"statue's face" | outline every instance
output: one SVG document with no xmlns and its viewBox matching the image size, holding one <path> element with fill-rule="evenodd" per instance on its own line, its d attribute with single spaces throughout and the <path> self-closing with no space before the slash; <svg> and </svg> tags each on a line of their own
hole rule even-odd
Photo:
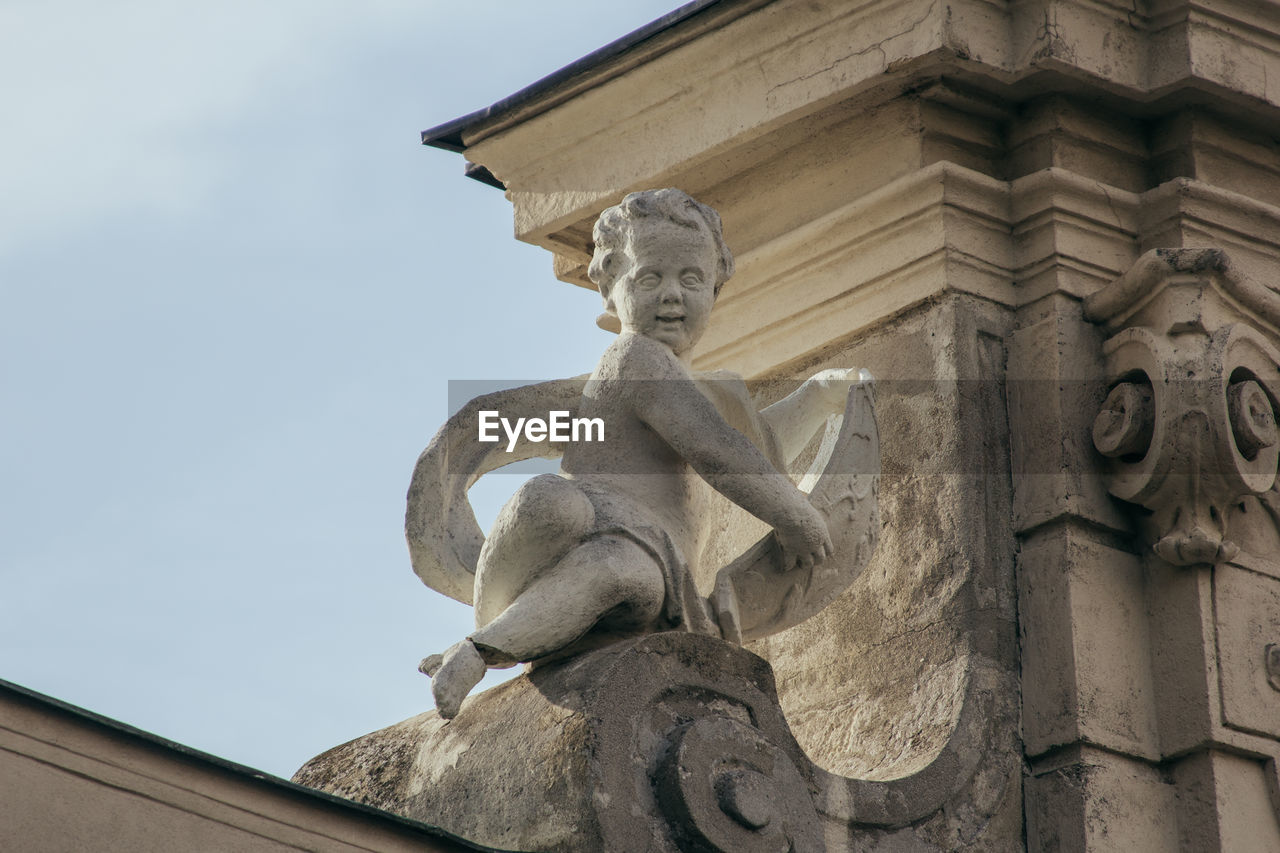
<svg viewBox="0 0 1280 853">
<path fill-rule="evenodd" d="M 624 330 L 660 340 L 679 356 L 692 348 L 707 327 L 715 297 L 714 290 L 718 256 L 711 239 L 704 229 L 681 226 L 664 220 L 640 221 L 631 235 L 629 245 L 630 269 L 615 282 L 609 298 Z"/>
</svg>

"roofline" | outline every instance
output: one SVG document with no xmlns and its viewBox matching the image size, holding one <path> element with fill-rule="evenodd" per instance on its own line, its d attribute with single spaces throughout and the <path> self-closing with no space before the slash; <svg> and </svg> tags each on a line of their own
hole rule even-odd
<svg viewBox="0 0 1280 853">
<path fill-rule="evenodd" d="M 0 695 L 6 694 L 18 700 L 69 716 L 94 727 L 103 728 L 115 734 L 177 755 L 186 760 L 210 766 L 252 782 L 306 798 L 323 801 L 335 807 L 404 826 L 428 836 L 469 849 L 494 853 L 504 852 L 468 841 L 441 828 L 391 812 L 295 783 L 250 767 L 210 754 L 0 678 Z"/>
<path fill-rule="evenodd" d="M 671 29 L 724 0 L 694 0 L 598 49 L 485 108 L 454 119 L 422 132 L 421 136 L 422 144 L 457 153 L 465 153 L 467 146 L 462 135 L 473 128 L 533 102 L 557 87 L 575 78 L 596 70 L 601 66 L 643 43 Z M 470 175 L 477 179 L 501 188 L 502 184 L 495 178 L 488 180 L 480 175 Z"/>
</svg>

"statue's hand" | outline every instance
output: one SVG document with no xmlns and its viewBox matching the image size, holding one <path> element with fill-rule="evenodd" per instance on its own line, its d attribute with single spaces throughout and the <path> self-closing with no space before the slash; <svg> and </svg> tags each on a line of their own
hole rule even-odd
<svg viewBox="0 0 1280 853">
<path fill-rule="evenodd" d="M 796 568 L 810 569 L 834 553 L 825 517 L 802 496 L 797 503 L 795 516 L 784 524 L 780 524 L 775 531 L 781 550 L 784 571 Z"/>
<path fill-rule="evenodd" d="M 852 368 L 834 368 L 821 371 L 810 377 L 805 383 L 809 388 L 823 411 L 833 414 L 843 413 L 851 385 L 857 383 L 874 383 L 874 378 L 870 372 L 864 369 Z"/>
</svg>

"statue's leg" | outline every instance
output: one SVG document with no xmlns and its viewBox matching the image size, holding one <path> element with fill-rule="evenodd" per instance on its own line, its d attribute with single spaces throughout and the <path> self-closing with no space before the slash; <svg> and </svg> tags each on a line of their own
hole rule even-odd
<svg viewBox="0 0 1280 853">
<path fill-rule="evenodd" d="M 631 539 L 619 536 L 606 535 L 591 539 L 570 551 L 564 558 L 536 578 L 502 613 L 469 637 L 489 666 L 541 658 L 570 645 L 604 618 L 614 628 L 641 630 L 657 621 L 661 613 L 666 593 L 662 572 L 650 554 Z"/>
<path fill-rule="evenodd" d="M 590 502 L 572 481 L 552 473 L 532 478 L 520 487 L 499 513 L 480 553 L 476 574 L 474 602 L 477 627 L 482 627 L 494 619 L 516 600 L 535 579 L 555 565 L 576 545 L 588 535 L 594 522 L 594 510 Z"/>
<path fill-rule="evenodd" d="M 612 629 L 639 630 L 653 624 L 661 614 L 666 592 L 661 570 L 648 552 L 628 538 L 607 535 L 589 540 L 573 549 L 551 568 L 538 575 L 498 617 L 445 652 L 425 671 L 433 677 L 432 689 L 439 715 L 447 720 L 457 715 L 463 700 L 483 677 L 488 666 L 504 666 L 541 657 L 566 647 L 604 619 Z"/>
</svg>

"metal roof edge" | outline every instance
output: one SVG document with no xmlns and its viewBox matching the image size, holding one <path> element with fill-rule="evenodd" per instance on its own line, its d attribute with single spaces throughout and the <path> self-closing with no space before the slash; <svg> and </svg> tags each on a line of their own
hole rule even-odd
<svg viewBox="0 0 1280 853">
<path fill-rule="evenodd" d="M 595 69 L 606 62 L 659 35 L 725 0 L 694 0 L 590 53 L 489 106 L 421 132 L 421 144 L 457 153 L 465 153 L 467 147 L 462 137 L 465 131 L 534 101 L 560 85 Z"/>
</svg>

